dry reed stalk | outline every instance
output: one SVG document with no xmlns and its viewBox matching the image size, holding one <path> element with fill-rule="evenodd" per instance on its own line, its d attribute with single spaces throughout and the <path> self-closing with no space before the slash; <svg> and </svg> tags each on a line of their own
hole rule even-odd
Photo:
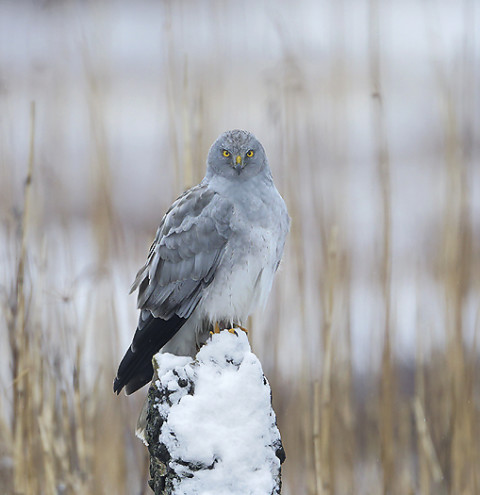
<svg viewBox="0 0 480 495">
<path fill-rule="evenodd" d="M 73 381 L 73 410 L 74 414 L 72 439 L 75 443 L 78 460 L 78 471 L 81 473 L 89 473 L 91 465 L 92 447 L 88 448 L 86 428 L 86 423 L 88 420 L 88 408 L 86 411 L 82 403 L 80 382 L 81 378 L 83 345 L 79 344 L 76 351 Z M 64 413 L 64 417 L 68 416 Z"/>
<path fill-rule="evenodd" d="M 52 429 L 54 422 L 51 409 L 44 407 L 45 410 L 38 417 L 38 428 L 42 445 L 43 455 L 42 453 L 43 470 L 45 481 L 43 488 L 47 495 L 57 495 L 56 481 L 57 482 L 55 469 L 54 452 L 55 452 L 54 443 L 55 435 Z"/>
<path fill-rule="evenodd" d="M 474 439 L 471 446 L 471 462 L 473 466 L 480 466 L 480 461 L 480 400 L 479 402 L 480 395 L 477 386 L 478 382 L 478 367 L 476 366 L 478 353 L 478 340 L 480 324 L 480 306 L 477 311 L 476 319 L 475 323 L 473 343 L 470 356 L 471 368 L 472 398 L 472 439 Z M 473 482 L 473 493 L 480 493 L 480 474 L 478 469 L 474 469 Z"/>
<path fill-rule="evenodd" d="M 333 405 L 331 388 L 332 384 L 332 363 L 333 359 L 332 336 L 332 329 L 335 293 L 337 287 L 338 257 L 338 229 L 333 227 L 329 236 L 326 260 L 326 276 L 324 310 L 325 320 L 323 330 L 323 358 L 321 382 L 314 382 L 314 389 L 313 434 L 314 461 L 316 482 L 316 493 L 328 495 L 335 487 L 333 453 L 331 440 L 332 434 Z"/>
<path fill-rule="evenodd" d="M 383 489 L 385 493 L 389 493 L 393 490 L 394 476 L 394 452 L 395 448 L 394 437 L 394 376 L 391 343 L 391 201 L 390 178 L 390 161 L 384 117 L 383 98 L 381 83 L 381 64 L 379 22 L 379 0 L 369 0 L 369 42 L 370 64 L 370 77 L 372 89 L 374 120 L 374 128 L 377 138 L 377 156 L 378 172 L 380 180 L 383 221 L 383 237 L 381 275 L 381 284 L 385 310 L 384 319 L 384 343 L 382 355 L 381 375 L 380 410 L 381 446 L 381 457 L 383 472 Z"/>
<path fill-rule="evenodd" d="M 41 422 L 42 414 L 45 419 L 45 377 L 44 372 L 45 368 L 42 361 L 41 349 L 42 331 L 31 331 L 31 327 L 36 329 L 37 325 L 34 316 L 30 316 L 29 339 L 30 343 L 27 357 L 29 364 L 30 372 L 27 378 L 28 382 L 26 393 L 29 399 L 29 405 L 25 413 L 28 417 L 29 431 L 29 438 L 25 438 L 25 446 L 28 453 L 24 462 L 28 463 L 28 469 L 30 478 L 30 485 L 26 493 L 37 493 L 42 489 L 49 495 L 56 493 L 54 459 L 50 449 L 54 436 L 50 431 L 54 421 Z M 29 305 L 29 313 L 34 315 L 37 307 L 40 302 L 34 298 Z"/>
<path fill-rule="evenodd" d="M 27 355 L 29 349 L 28 336 L 26 332 L 26 303 L 25 272 L 27 260 L 28 227 L 31 211 L 31 193 L 33 178 L 35 139 L 35 102 L 31 102 L 30 109 L 30 142 L 27 174 L 24 189 L 24 201 L 22 218 L 20 224 L 20 252 L 18 261 L 16 281 L 16 304 L 14 310 L 14 324 L 10 330 L 10 346 L 13 358 L 14 411 L 13 416 L 14 446 L 14 491 L 20 493 L 25 492 L 28 482 L 28 475 L 25 471 L 25 442 L 28 434 L 27 399 L 26 393 L 27 389 L 28 362 Z"/>
<path fill-rule="evenodd" d="M 467 385 L 472 383 L 470 376 L 471 372 L 466 362 L 463 311 L 466 292 L 470 282 L 470 266 L 472 266 L 471 243 L 469 232 L 468 205 L 468 189 L 466 185 L 465 167 L 460 155 L 461 140 L 458 131 L 458 125 L 452 97 L 444 85 L 445 104 L 446 162 L 447 175 L 446 206 L 444 227 L 443 258 L 445 293 L 445 317 L 447 332 L 447 356 L 451 379 L 450 400 L 453 407 L 451 421 L 452 430 L 450 460 L 450 479 L 452 493 L 464 493 L 472 491 L 476 476 L 471 460 L 474 455 L 474 447 L 470 440 L 474 431 L 475 413 L 472 387 Z"/>
<path fill-rule="evenodd" d="M 344 435 L 343 445 L 344 451 L 343 461 L 345 465 L 345 471 L 342 475 L 347 493 L 351 494 L 355 493 L 355 448 L 356 444 L 355 437 L 355 415 L 353 399 L 353 358 L 351 329 L 350 314 L 348 311 L 345 329 L 346 357 L 345 368 L 342 374 L 342 385 L 341 389 L 343 398 L 341 406 L 342 416 L 342 432 Z M 346 298 L 345 306 L 350 307 L 350 293 L 347 288 L 348 294 Z M 345 280 L 350 280 L 350 272 Z"/>
<path fill-rule="evenodd" d="M 380 438 L 381 444 L 381 456 L 383 472 L 383 487 L 384 493 L 389 493 L 393 490 L 394 476 L 395 449 L 394 434 L 394 380 L 390 338 L 388 332 L 386 332 L 383 352 L 382 356 L 381 375 L 380 408 L 380 422 L 381 434 Z"/>
<path fill-rule="evenodd" d="M 349 133 L 345 131 L 349 125 L 350 96 L 354 90 L 349 72 L 348 51 L 348 32 L 347 21 L 349 6 L 347 1 L 340 0 L 330 3 L 328 10 L 331 17 L 331 26 L 335 26 L 332 32 L 335 43 L 335 55 L 331 60 L 331 74 L 329 82 L 329 90 L 332 96 L 330 116 L 333 126 L 329 141 L 332 141 L 335 158 L 335 167 L 338 172 L 335 185 L 337 193 L 333 195 L 334 220 L 333 239 L 333 246 L 326 246 L 329 251 L 333 248 L 336 252 L 331 260 L 335 267 L 335 289 L 337 297 L 342 294 L 336 304 L 338 311 L 336 316 L 335 333 L 330 333 L 330 348 L 335 337 L 335 352 L 341 355 L 341 364 L 332 367 L 331 390 L 332 429 L 330 445 L 331 483 L 332 493 L 355 493 L 355 416 L 353 400 L 353 361 L 350 316 L 351 276 L 351 254 L 345 244 L 345 220 L 351 217 L 351 207 L 348 174 L 350 162 L 349 150 L 351 146 Z M 333 301 L 330 310 L 333 322 Z M 340 251 L 337 244 L 341 245 Z"/>
<path fill-rule="evenodd" d="M 430 483 L 429 460 L 427 454 L 428 450 L 422 447 L 425 445 L 421 442 L 420 431 L 416 422 L 417 432 L 416 438 L 418 457 L 418 468 L 419 474 L 418 474 L 420 494 L 425 495 L 430 494 Z M 417 340 L 417 353 L 415 371 L 415 400 L 418 400 L 421 404 L 425 402 L 425 382 L 424 359 L 424 347 L 420 331 Z"/>
<path fill-rule="evenodd" d="M 324 468 L 324 487 L 327 494 L 333 490 L 335 485 L 334 478 L 334 465 L 332 461 L 332 426 L 333 414 L 332 393 L 331 389 L 332 381 L 333 345 L 332 330 L 334 314 L 335 294 L 337 288 L 338 270 L 338 229 L 335 225 L 331 230 L 329 238 L 327 255 L 328 257 L 327 265 L 326 288 L 327 300 L 325 306 L 326 311 L 325 315 L 324 340 L 324 360 L 322 374 L 322 388 L 321 392 L 322 410 L 321 420 L 322 450 L 322 457 Z"/>
<path fill-rule="evenodd" d="M 435 449 L 428 426 L 428 421 L 424 411 L 420 397 L 416 396 L 413 401 L 413 409 L 416 429 L 418 437 L 419 447 L 419 452 L 421 453 L 423 462 L 424 468 L 428 468 L 428 477 L 426 472 L 422 473 L 422 489 L 421 493 L 430 494 L 430 484 L 429 482 L 430 476 L 434 483 L 440 483 L 443 478 L 443 476 Z"/>
<path fill-rule="evenodd" d="M 442 372 L 448 371 L 442 368 L 437 370 L 437 364 L 430 365 L 425 359 L 425 345 L 422 338 L 423 332 L 419 332 L 417 343 L 417 355 L 415 371 L 415 394 L 411 404 L 413 415 L 416 437 L 418 460 L 418 483 L 419 493 L 423 495 L 429 495 L 433 493 L 440 495 L 446 495 L 448 491 L 447 481 L 443 472 L 432 432 L 433 428 L 438 428 L 444 416 L 448 415 L 449 411 L 442 410 L 439 406 L 446 398 L 439 395 L 436 390 L 432 390 L 427 384 L 426 377 L 426 368 L 430 367 L 435 375 L 443 379 Z M 431 404 L 431 410 L 427 410 L 426 406 L 435 401 L 439 402 Z"/>
<path fill-rule="evenodd" d="M 298 402 L 301 407 L 301 430 L 302 440 L 301 444 L 302 448 L 301 454 L 305 460 L 305 489 L 308 494 L 313 494 L 317 493 L 316 489 L 317 483 L 317 474 L 315 468 L 316 463 L 315 452 L 312 448 L 312 436 L 313 413 L 311 405 L 311 389 L 309 385 L 310 376 L 303 376 L 300 378 L 299 389 L 299 398 Z"/>
<path fill-rule="evenodd" d="M 314 462 L 315 482 L 315 494 L 324 494 L 324 483 L 322 475 L 322 441 L 321 424 L 322 418 L 321 395 L 321 385 L 319 381 L 313 383 L 313 427 L 312 431 L 313 435 Z"/>
<path fill-rule="evenodd" d="M 395 487 L 396 493 L 408 495 L 415 495 L 416 491 L 416 484 L 413 473 L 414 472 L 412 458 L 411 454 L 414 450 L 412 445 L 413 431 L 411 419 L 411 407 L 407 400 L 396 405 L 396 424 L 397 430 L 396 449 L 397 449 L 395 458 L 396 466 L 396 482 Z"/>
</svg>

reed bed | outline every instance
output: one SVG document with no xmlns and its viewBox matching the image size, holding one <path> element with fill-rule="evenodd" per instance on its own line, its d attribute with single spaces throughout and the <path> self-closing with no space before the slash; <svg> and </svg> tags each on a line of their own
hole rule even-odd
<svg viewBox="0 0 480 495">
<path fill-rule="evenodd" d="M 410 135 L 395 99 L 394 65 L 385 46 L 385 1 L 365 1 L 365 52 L 355 75 L 347 57 L 349 1 L 322 10 L 339 30 L 328 32 L 331 54 L 305 53 L 298 28 L 305 15 L 302 9 L 289 26 L 280 16 L 270 21 L 280 40 L 274 64 L 266 63 L 263 49 L 245 72 L 225 74 L 217 64 L 236 52 L 222 27 L 216 26 L 218 43 L 209 56 L 196 61 L 185 27 L 192 26 L 186 2 L 138 5 L 158 14 L 159 70 L 153 73 L 146 115 L 154 115 L 137 133 L 125 100 L 111 98 L 111 90 L 140 102 L 138 79 L 116 79 L 121 70 L 108 57 L 111 46 L 106 34 L 127 4 L 112 2 L 46 6 L 39 23 L 56 14 L 74 27 L 78 15 L 84 31 L 77 46 L 69 47 L 81 62 L 64 75 L 54 64 L 44 70 L 60 77 L 58 93 L 45 85 L 20 98 L 8 90 L 0 96 L 10 109 L 5 118 L 19 117 L 22 137 L 10 142 L 8 119 L 0 130 L 1 247 L 0 396 L 0 493 L 17 495 L 60 494 L 147 493 L 147 450 L 134 436 L 134 425 L 144 397 L 114 397 L 111 384 L 119 361 L 135 327 L 134 300 L 126 296 L 135 271 L 141 265 L 161 215 L 177 195 L 202 177 L 207 148 L 222 129 L 239 126 L 252 129 L 266 146 L 276 181 L 289 206 L 292 227 L 284 258 L 265 312 L 251 318 L 251 341 L 272 387 L 274 406 L 287 455 L 283 473 L 285 494 L 480 494 L 479 280 L 478 131 L 478 72 L 473 71 L 471 39 L 476 9 L 465 1 L 464 49 L 458 74 L 450 74 L 435 56 L 437 46 L 426 43 L 434 77 L 428 80 L 433 125 L 405 149 L 397 133 Z M 154 139 L 149 165 L 138 166 L 127 143 L 145 142 L 142 131 Z M 231 13 L 246 15 L 242 8 L 207 4 L 208 26 Z M 81 117 L 69 118 L 68 101 L 81 95 Z M 404 231 L 405 215 L 418 217 L 418 229 Z M 433 44 L 435 29 L 427 25 L 427 37 Z M 79 128 L 78 144 L 70 132 Z"/>
</svg>

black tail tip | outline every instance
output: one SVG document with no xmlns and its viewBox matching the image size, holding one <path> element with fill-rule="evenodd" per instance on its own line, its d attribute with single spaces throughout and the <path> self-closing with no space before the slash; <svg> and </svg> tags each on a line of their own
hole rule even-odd
<svg viewBox="0 0 480 495">
<path fill-rule="evenodd" d="M 114 393 L 119 394 L 124 387 L 125 389 L 126 395 L 130 395 L 150 382 L 153 376 L 153 366 L 152 366 L 151 360 L 143 364 L 140 369 L 133 370 L 136 371 L 126 376 L 118 376 L 114 379 L 113 388 Z"/>
<path fill-rule="evenodd" d="M 113 384 L 113 391 L 116 395 L 120 395 L 119 394 L 122 389 L 124 385 L 124 384 L 121 383 L 118 377 L 115 377 Z"/>
</svg>

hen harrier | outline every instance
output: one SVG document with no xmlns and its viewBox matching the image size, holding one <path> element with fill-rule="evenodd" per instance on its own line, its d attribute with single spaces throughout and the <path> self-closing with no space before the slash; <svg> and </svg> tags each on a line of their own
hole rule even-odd
<svg viewBox="0 0 480 495">
<path fill-rule="evenodd" d="M 114 390 L 117 394 L 125 387 L 126 393 L 131 394 L 150 381 L 153 375 L 152 358 L 160 349 L 174 354 L 194 356 L 214 328 L 230 328 L 241 325 L 256 308 L 264 304 L 271 288 L 274 276 L 280 262 L 290 222 L 285 203 L 275 187 L 263 146 L 251 133 L 241 130 L 233 130 L 222 133 L 209 150 L 205 178 L 197 185 L 183 193 L 173 204 L 163 218 L 145 264 L 138 272 L 131 292 L 138 288 L 139 321 L 132 343 L 121 362 L 114 383 Z"/>
</svg>

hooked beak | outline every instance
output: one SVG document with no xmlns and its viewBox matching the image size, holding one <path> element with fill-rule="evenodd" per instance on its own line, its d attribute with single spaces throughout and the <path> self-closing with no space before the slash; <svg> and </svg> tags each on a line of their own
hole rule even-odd
<svg viewBox="0 0 480 495">
<path fill-rule="evenodd" d="M 241 155 L 237 155 L 236 158 L 234 167 L 233 168 L 239 175 L 244 166 L 243 161 Z"/>
</svg>

